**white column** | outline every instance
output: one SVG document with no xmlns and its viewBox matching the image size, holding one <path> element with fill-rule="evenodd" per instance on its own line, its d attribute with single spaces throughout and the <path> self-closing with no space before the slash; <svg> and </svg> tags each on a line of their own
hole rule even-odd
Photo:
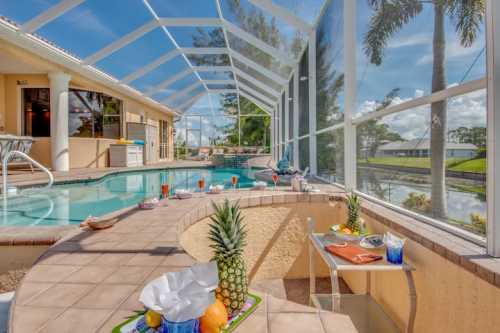
<svg viewBox="0 0 500 333">
<path fill-rule="evenodd" d="M 344 131 L 344 164 L 345 186 L 348 191 L 356 189 L 356 129 L 352 123 L 352 119 L 356 105 L 356 1 L 346 1 L 344 4 L 344 68 L 345 72 L 344 77 L 345 86 Z"/>
<path fill-rule="evenodd" d="M 271 113 L 271 120 L 270 137 L 271 135 L 270 141 L 271 155 L 273 160 L 275 160 L 275 118 L 275 114 L 274 109 Z"/>
<path fill-rule="evenodd" d="M 69 138 L 68 119 L 69 115 L 68 106 L 68 93 L 69 83 L 71 76 L 62 72 L 53 72 L 48 75 L 50 83 L 50 101 L 51 119 L 50 123 L 51 143 L 51 153 L 52 169 L 56 171 L 69 171 Z"/>
<path fill-rule="evenodd" d="M 289 85 L 287 85 L 285 89 L 285 119 L 284 117 L 285 125 L 285 138 L 284 143 L 285 141 L 285 147 L 288 146 L 289 132 L 291 130 L 289 127 L 289 119 L 290 115 L 289 104 L 290 106 L 289 99 L 289 95 L 290 97 L 289 90 Z"/>
<path fill-rule="evenodd" d="M 298 138 L 299 134 L 299 91 L 299 76 L 300 76 L 298 63 L 295 67 L 294 80 L 294 98 L 293 105 L 294 109 L 293 116 L 294 117 L 293 122 L 293 145 L 294 163 L 293 167 L 297 170 L 299 169 L 299 142 Z"/>
<path fill-rule="evenodd" d="M 500 257 L 500 184 L 498 180 L 500 180 L 500 43 L 498 42 L 500 37 L 500 2 L 495 0 L 489 0 L 487 3 L 487 20 L 486 24 L 487 30 L 487 140 L 487 167 L 487 240 L 487 248 L 488 254 L 496 257 Z"/>
<path fill-rule="evenodd" d="M 316 129 L 316 92 L 317 94 L 316 87 L 316 31 L 315 29 L 309 33 L 308 59 L 309 93 L 309 135 L 310 133 L 309 142 L 309 161 L 310 171 L 311 175 L 317 175 L 317 162 Z"/>
</svg>

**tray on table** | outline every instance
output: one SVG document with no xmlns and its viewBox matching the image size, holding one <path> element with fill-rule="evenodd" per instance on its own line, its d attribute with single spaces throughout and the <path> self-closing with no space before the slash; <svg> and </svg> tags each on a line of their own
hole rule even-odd
<svg viewBox="0 0 500 333">
<path fill-rule="evenodd" d="M 148 328 L 144 323 L 144 317 L 145 311 L 142 311 L 135 315 L 129 318 L 124 322 L 117 326 L 112 330 L 112 333 L 159 333 L 163 332 L 160 326 L 160 329 Z M 230 333 L 234 331 L 247 317 L 253 313 L 261 301 L 261 298 L 256 295 L 249 293 L 247 300 L 241 312 L 236 316 L 230 319 L 228 323 L 227 327 L 222 330 L 222 333 Z"/>
</svg>

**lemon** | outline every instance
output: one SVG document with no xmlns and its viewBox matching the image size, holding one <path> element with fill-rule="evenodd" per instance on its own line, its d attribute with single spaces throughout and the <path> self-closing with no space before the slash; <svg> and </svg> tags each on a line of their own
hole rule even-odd
<svg viewBox="0 0 500 333">
<path fill-rule="evenodd" d="M 145 322 L 149 327 L 154 328 L 159 327 L 161 324 L 161 314 L 160 314 L 157 312 L 150 310 L 148 310 L 145 314 Z"/>
</svg>

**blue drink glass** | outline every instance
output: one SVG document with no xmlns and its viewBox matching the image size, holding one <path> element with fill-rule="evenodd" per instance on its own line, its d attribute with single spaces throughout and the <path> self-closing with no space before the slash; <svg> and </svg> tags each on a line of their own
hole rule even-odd
<svg viewBox="0 0 500 333">
<path fill-rule="evenodd" d="M 386 246 L 386 251 L 387 261 L 393 264 L 402 264 L 403 262 L 403 247 L 392 247 Z"/>
<path fill-rule="evenodd" d="M 172 322 L 165 319 L 163 319 L 162 324 L 163 329 L 163 333 L 199 333 L 199 320 L 197 319 L 193 319 L 182 322 Z"/>
</svg>

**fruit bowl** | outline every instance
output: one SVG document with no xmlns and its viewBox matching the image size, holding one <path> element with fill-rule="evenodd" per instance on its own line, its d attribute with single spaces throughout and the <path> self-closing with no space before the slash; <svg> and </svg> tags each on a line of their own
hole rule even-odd
<svg viewBox="0 0 500 333">
<path fill-rule="evenodd" d="M 358 232 L 353 232 L 348 228 L 344 225 L 333 225 L 330 229 L 331 234 L 335 236 L 338 239 L 348 242 L 353 242 L 360 241 L 363 237 L 367 236 L 367 232 L 356 233 Z"/>
</svg>

